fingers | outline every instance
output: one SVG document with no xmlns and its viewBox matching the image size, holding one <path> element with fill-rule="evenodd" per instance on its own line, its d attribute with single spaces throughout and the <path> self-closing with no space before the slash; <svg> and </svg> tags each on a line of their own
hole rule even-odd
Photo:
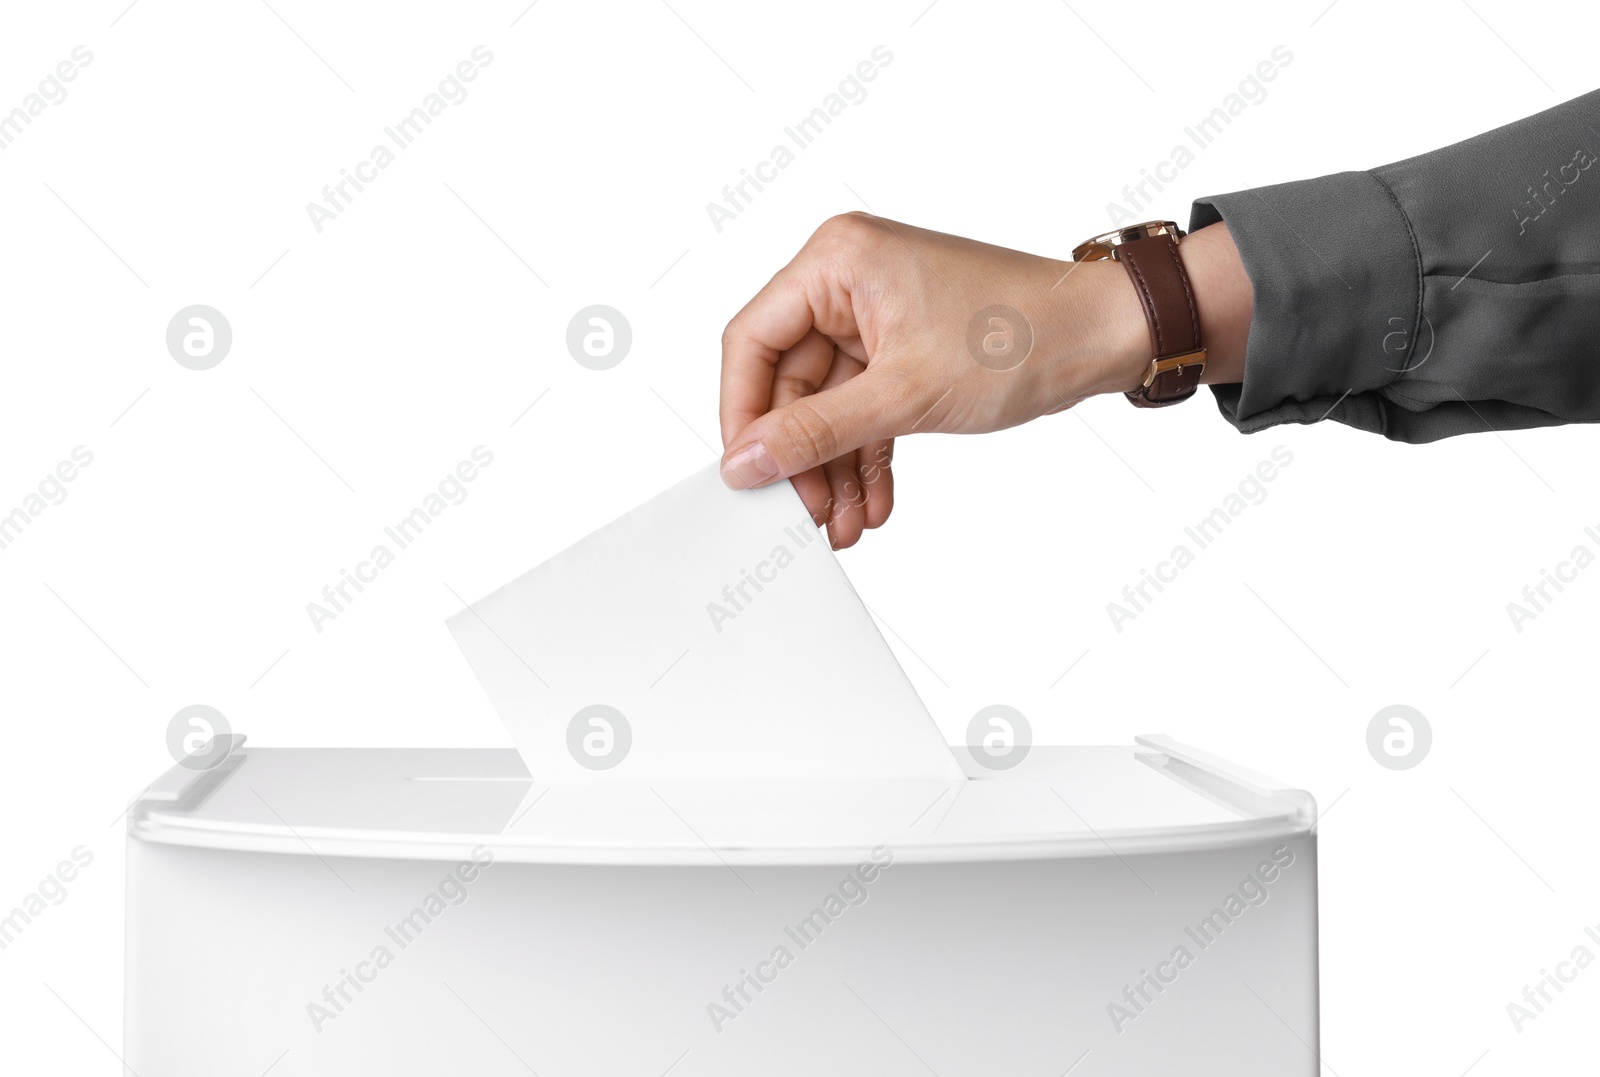
<svg viewBox="0 0 1600 1077">
<path fill-rule="evenodd" d="M 849 290 L 849 265 L 819 253 L 819 237 L 831 231 L 825 226 L 730 322 L 723 333 L 720 405 L 720 425 L 725 446 L 756 418 L 775 406 L 772 397 L 776 367 L 781 356 L 814 329 L 865 358 Z"/>
<path fill-rule="evenodd" d="M 861 485 L 857 467 L 857 453 L 851 448 L 838 457 L 826 460 L 821 467 L 828 483 L 830 497 L 826 512 L 826 527 L 831 546 L 837 550 L 849 547 L 858 540 L 864 528 L 866 496 Z M 841 387 L 860 374 L 864 368 L 862 363 L 836 350 L 832 363 L 821 389 L 825 391 Z"/>
<path fill-rule="evenodd" d="M 851 452 L 840 458 L 829 462 L 823 468 L 828 480 L 830 495 L 826 528 L 830 544 L 835 551 L 848 548 L 858 541 L 864 529 L 864 511 L 866 498 L 857 473 L 857 453 Z"/>
<path fill-rule="evenodd" d="M 776 409 L 754 420 L 738 434 L 723 456 L 723 479 L 731 488 L 742 489 L 765 485 L 784 477 L 796 475 L 866 445 L 896 435 L 909 423 L 914 403 L 904 391 L 904 382 L 872 367 L 840 384 Z"/>
<path fill-rule="evenodd" d="M 833 366 L 835 351 L 834 343 L 813 328 L 797 345 L 783 353 L 774 368 L 771 408 L 782 407 L 819 391 Z M 820 527 L 827 523 L 830 495 L 829 482 L 821 467 L 817 467 L 793 476 L 792 483 L 811 515 L 814 524 Z"/>
<path fill-rule="evenodd" d="M 783 352 L 797 345 L 812 328 L 815 320 L 811 305 L 791 264 L 779 272 L 730 322 L 723 333 L 720 404 L 720 425 L 725 446 L 731 438 L 770 407 L 775 369 Z"/>
<path fill-rule="evenodd" d="M 872 529 L 881 527 L 887 520 L 893 508 L 894 490 L 893 474 L 891 468 L 894 446 L 894 439 L 884 439 L 863 447 L 858 453 L 858 468 L 867 497 L 865 517 L 865 528 Z"/>
<path fill-rule="evenodd" d="M 830 501 L 827 510 L 828 535 L 833 549 L 840 550 L 853 546 L 867 529 L 877 528 L 887 521 L 893 506 L 893 477 L 887 462 L 892 454 L 892 439 L 877 442 L 828 463 L 823 470 L 827 476 Z"/>
<path fill-rule="evenodd" d="M 880 526 L 887 517 L 892 500 L 892 482 L 886 468 L 892 452 L 892 441 L 882 441 L 794 475 L 791 481 L 817 526 L 826 526 L 832 547 L 840 550 L 856 543 L 864 529 Z M 771 407 L 779 409 L 818 393 L 844 384 L 864 370 L 866 365 L 813 328 L 793 347 L 783 352 L 774 367 Z"/>
<path fill-rule="evenodd" d="M 880 527 L 886 522 L 893 508 L 893 476 L 889 465 L 893 449 L 893 439 L 884 439 L 863 447 L 825 465 L 832 501 L 829 511 L 829 536 L 831 544 L 836 551 L 848 548 L 857 542 L 865 530 Z"/>
<path fill-rule="evenodd" d="M 832 498 L 829 480 L 822 468 L 818 467 L 791 477 L 791 482 L 807 509 L 815 526 L 822 527 L 828 523 Z"/>
</svg>

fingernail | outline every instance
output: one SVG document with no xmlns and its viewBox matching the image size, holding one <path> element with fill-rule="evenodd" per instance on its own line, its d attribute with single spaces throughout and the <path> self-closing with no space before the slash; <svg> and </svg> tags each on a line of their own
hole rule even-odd
<svg viewBox="0 0 1600 1077">
<path fill-rule="evenodd" d="M 723 462 L 721 469 L 721 476 L 725 484 L 733 489 L 747 489 L 756 487 L 776 477 L 780 471 L 774 459 L 763 442 L 756 441 Z"/>
</svg>

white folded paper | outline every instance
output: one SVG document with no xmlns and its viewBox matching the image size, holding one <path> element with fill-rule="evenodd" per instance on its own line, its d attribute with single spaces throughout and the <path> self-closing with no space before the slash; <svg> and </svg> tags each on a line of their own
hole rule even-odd
<svg viewBox="0 0 1600 1077">
<path fill-rule="evenodd" d="M 728 491 L 713 464 L 448 619 L 449 628 L 508 728 L 536 781 L 800 780 L 879 779 L 962 780 L 961 769 L 798 496 L 787 481 L 758 491 Z"/>
</svg>

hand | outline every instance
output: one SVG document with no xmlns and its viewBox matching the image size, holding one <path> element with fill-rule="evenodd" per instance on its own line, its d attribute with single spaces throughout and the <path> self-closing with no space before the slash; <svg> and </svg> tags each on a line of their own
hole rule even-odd
<svg viewBox="0 0 1600 1077">
<path fill-rule="evenodd" d="M 1128 391 L 1140 385 L 1153 354 L 1147 324 L 1124 267 L 1111 262 L 1065 263 L 860 214 L 829 219 L 729 324 L 724 332 L 720 417 L 724 446 L 722 477 L 731 488 L 750 488 L 789 478 L 836 550 L 852 546 L 865 529 L 882 526 L 893 506 L 892 438 L 913 432 L 978 433 L 1010 427 L 1071 406 L 1096 393 Z M 1225 226 L 1216 224 L 1182 241 L 1210 355 L 1205 381 L 1237 380 L 1242 372 L 1251 290 Z"/>
</svg>

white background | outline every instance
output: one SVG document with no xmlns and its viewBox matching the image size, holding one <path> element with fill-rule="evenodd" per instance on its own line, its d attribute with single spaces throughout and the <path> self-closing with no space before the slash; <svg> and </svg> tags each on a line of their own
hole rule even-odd
<svg viewBox="0 0 1600 1077">
<path fill-rule="evenodd" d="M 442 625 L 462 597 L 477 597 L 713 458 L 720 328 L 826 216 L 855 208 L 1057 257 L 1108 221 L 1105 207 L 1280 44 L 1295 59 L 1149 213 L 1186 220 L 1191 197 L 1388 162 L 1472 135 L 1590 90 L 1598 15 L 1497 1 L 1127 4 L 1105 0 L 771 5 L 652 0 L 368 6 L 115 0 L 81 5 L 7 5 L 0 37 L 0 109 L 9 110 L 79 44 L 94 54 L 69 91 L 1 152 L 0 512 L 12 510 L 78 444 L 95 460 L 0 557 L 5 752 L 0 757 L 0 909 L 20 900 L 78 844 L 95 862 L 0 957 L 1 1067 L 113 1073 L 121 1025 L 122 807 L 169 763 L 164 728 L 180 706 L 210 703 L 258 745 L 505 745 L 510 742 Z M 1323 1058 L 1338 1075 L 1568 1072 L 1591 1056 L 1600 971 L 1588 971 L 1519 1035 L 1505 1008 L 1600 923 L 1591 787 L 1599 741 L 1591 692 L 1600 571 L 1585 573 L 1519 635 L 1505 607 L 1600 523 L 1590 429 L 1485 434 L 1414 449 L 1330 424 L 1240 437 L 1206 399 L 1152 414 L 1109 398 L 998 436 L 902 441 L 894 518 L 843 561 L 951 742 L 979 706 L 1003 701 L 1027 713 L 1041 742 L 1114 743 L 1160 731 L 1312 789 L 1322 805 Z M 495 462 L 348 610 L 317 633 L 304 609 L 480 443 Z M 879 44 L 895 57 L 856 104 L 719 235 L 704 209 Z M 1105 607 L 1280 444 L 1294 463 L 1145 613 L 1116 633 Z M 305 210 L 478 44 L 494 54 L 469 91 L 319 235 Z M 633 324 L 633 352 L 609 372 L 584 370 L 565 351 L 566 322 L 591 302 L 617 306 Z M 235 333 L 231 354 L 212 371 L 184 370 L 166 352 L 167 321 L 194 302 L 219 308 Z M 1380 768 L 1365 747 L 1368 719 L 1394 702 L 1426 713 L 1435 745 L 1415 770 Z"/>
</svg>

